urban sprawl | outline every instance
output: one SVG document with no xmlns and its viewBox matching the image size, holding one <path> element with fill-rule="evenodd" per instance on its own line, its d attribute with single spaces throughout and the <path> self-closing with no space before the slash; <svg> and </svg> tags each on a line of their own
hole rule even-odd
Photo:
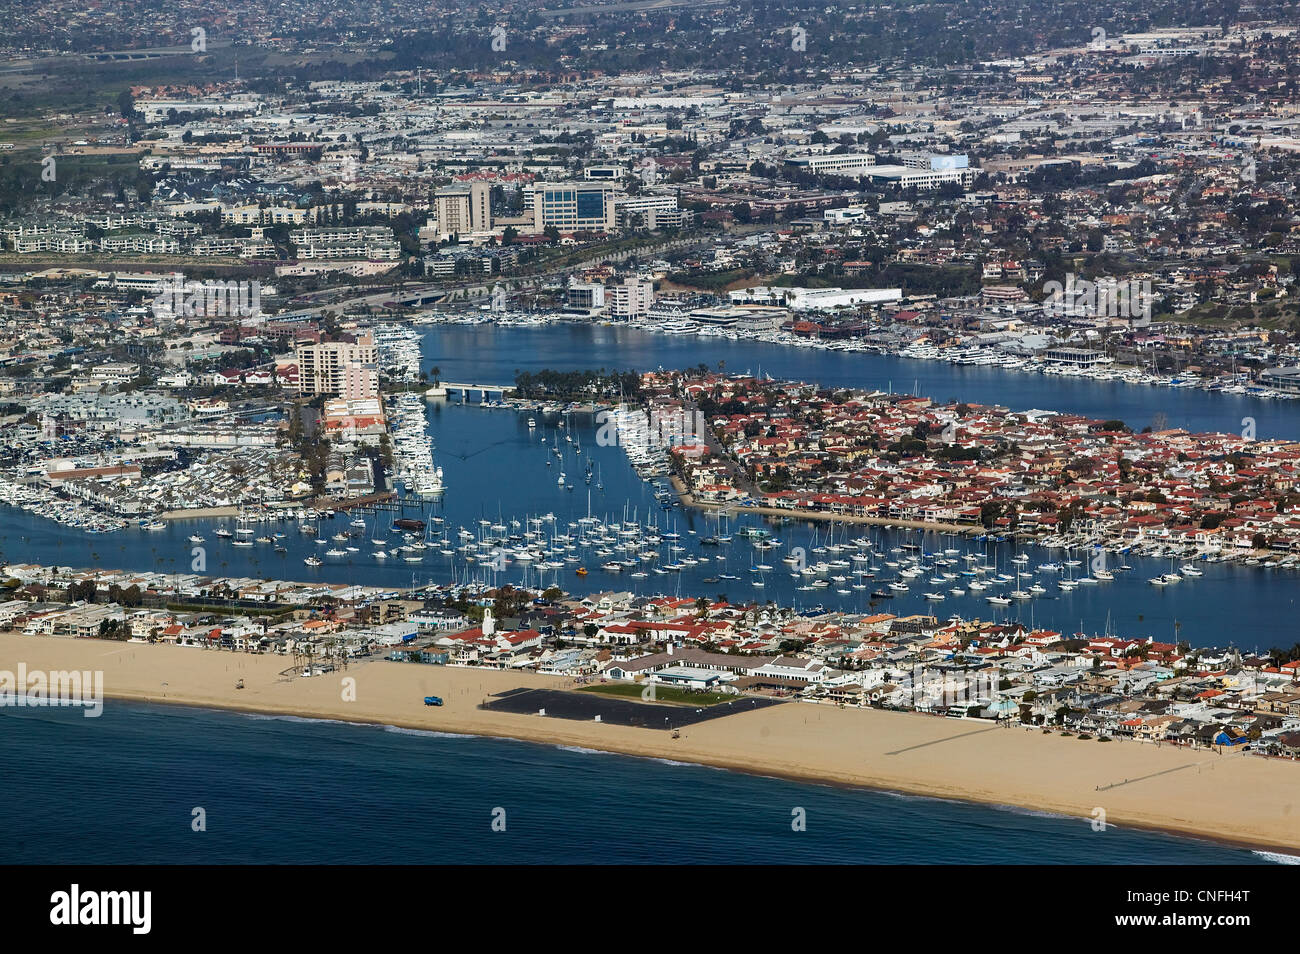
<svg viewBox="0 0 1300 954">
<path fill-rule="evenodd" d="M 162 10 L 108 2 L 93 19 L 58 1 L 10 11 L 0 109 L 0 517 L 17 507 L 79 533 L 165 531 L 174 518 L 214 519 L 228 546 L 275 548 L 293 531 L 329 547 L 303 561 L 314 569 L 354 553 L 379 561 L 462 560 L 466 579 L 398 587 L 210 575 L 202 545 L 152 572 L 42 565 L 5 540 L 0 628 L 36 637 L 117 639 L 286 657 L 286 675 L 305 679 L 363 664 L 474 666 L 560 676 L 595 694 L 715 706 L 746 696 L 986 719 L 1075 735 L 1300 756 L 1300 645 L 1264 653 L 881 610 L 883 602 L 916 586 L 934 603 L 976 591 L 996 607 L 1115 579 L 1131 554 L 1170 560 L 1152 586 L 1173 586 L 1224 560 L 1276 571 L 1300 568 L 1300 443 L 1270 437 L 1262 421 L 1228 413 L 1213 433 L 1170 427 L 1166 413 L 1135 421 L 924 397 L 894 388 L 832 387 L 718 366 L 612 372 L 522 371 L 512 380 L 449 381 L 420 345 L 455 324 L 532 328 L 557 323 L 905 358 L 1163 389 L 1171 411 L 1187 389 L 1283 402 L 1300 397 L 1300 65 L 1295 7 L 1268 3 L 1206 12 L 1207 24 L 1172 28 L 1164 6 L 1123 5 L 1102 23 L 1084 6 L 1028 31 L 1042 4 L 1017 2 L 941 30 L 916 18 L 968 16 L 887 6 L 615 5 L 570 11 L 503 3 L 462 12 L 436 4 L 247 3 L 215 20 L 190 2 Z M 572 414 L 595 415 L 600 444 L 619 444 L 666 509 L 694 506 L 722 518 L 703 546 L 727 544 L 726 518 L 761 514 L 774 529 L 744 531 L 755 573 L 790 572 L 804 591 L 871 592 L 870 613 L 608 589 L 580 595 L 576 582 L 666 577 L 697 558 L 650 518 L 503 516 L 468 527 L 403 516 L 463 491 L 437 461 L 425 408 L 450 397 L 510 410 L 555 435 Z M 1027 553 L 1002 566 L 961 548 L 881 537 L 882 527 L 1058 550 L 1026 587 Z M 789 548 L 775 534 L 792 520 L 818 522 L 818 546 Z M 503 572 L 551 572 L 554 585 L 506 586 Z"/>
</svg>

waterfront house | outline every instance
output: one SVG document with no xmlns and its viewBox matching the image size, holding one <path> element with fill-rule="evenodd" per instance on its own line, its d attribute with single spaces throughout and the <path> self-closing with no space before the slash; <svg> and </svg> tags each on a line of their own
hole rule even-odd
<svg viewBox="0 0 1300 954">
<path fill-rule="evenodd" d="M 1300 731 L 1286 731 L 1272 736 L 1265 745 L 1266 751 L 1270 754 L 1295 759 L 1300 757 Z"/>
<path fill-rule="evenodd" d="M 397 646 L 390 649 L 387 659 L 398 662 L 410 662 L 437 665 L 447 665 L 452 657 L 445 648 L 430 646 Z"/>
</svg>

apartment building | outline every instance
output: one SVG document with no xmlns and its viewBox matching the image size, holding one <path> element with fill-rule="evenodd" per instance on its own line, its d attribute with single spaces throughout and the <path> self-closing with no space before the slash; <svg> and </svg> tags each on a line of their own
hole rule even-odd
<svg viewBox="0 0 1300 954">
<path fill-rule="evenodd" d="M 378 216 L 392 218 L 413 212 L 412 208 L 409 204 L 402 202 L 374 201 L 364 201 L 356 203 L 356 213 L 360 216 Z"/>
<path fill-rule="evenodd" d="M 355 342 L 335 341 L 299 345 L 296 350 L 299 390 L 302 395 L 313 396 L 324 394 L 335 395 L 348 400 L 361 400 L 375 397 L 378 393 L 377 351 L 373 338 L 367 334 L 358 337 Z"/>
<path fill-rule="evenodd" d="M 0 224 L 0 236 L 12 242 L 20 238 L 43 235 L 49 235 L 66 232 L 80 232 L 81 228 L 76 222 L 66 219 L 49 217 L 47 218 L 14 220 Z"/>
<path fill-rule="evenodd" d="M 262 207 L 255 204 L 240 206 L 222 207 L 221 212 L 223 224 L 246 225 L 282 225 L 301 225 L 309 221 L 309 210 L 305 208 L 294 208 L 278 206 Z"/>
<path fill-rule="evenodd" d="M 179 254 L 181 244 L 174 238 L 153 233 L 126 233 L 105 236 L 99 240 L 100 251 L 120 253 Z"/>
<path fill-rule="evenodd" d="M 235 256 L 240 254 L 246 240 L 216 236 L 209 236 L 198 240 L 191 247 L 191 253 L 200 256 Z"/>
<path fill-rule="evenodd" d="M 642 318 L 647 316 L 654 301 L 654 282 L 636 277 L 628 277 L 622 283 L 607 287 L 606 291 L 611 317 L 629 320 Z"/>
<path fill-rule="evenodd" d="M 68 232 L 57 232 L 48 234 L 24 235 L 12 240 L 13 250 L 17 253 L 49 252 L 72 253 L 87 253 L 94 250 L 95 243 L 84 235 Z"/>
<path fill-rule="evenodd" d="M 290 232 L 290 241 L 295 245 L 298 259 L 350 259 L 361 258 L 373 261 L 397 261 L 401 255 L 401 249 L 390 228 L 383 226 L 354 226 L 350 227 L 301 229 Z"/>
<path fill-rule="evenodd" d="M 125 384 L 137 378 L 140 373 L 140 365 L 136 363 L 124 363 L 108 363 L 97 366 L 90 371 L 91 380 L 116 384 Z"/>
</svg>

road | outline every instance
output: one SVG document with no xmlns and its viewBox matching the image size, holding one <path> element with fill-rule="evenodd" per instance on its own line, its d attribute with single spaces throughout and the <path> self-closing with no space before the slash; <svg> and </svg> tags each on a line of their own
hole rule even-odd
<svg viewBox="0 0 1300 954">
<path fill-rule="evenodd" d="M 633 258 L 714 245 L 718 236 L 710 234 L 676 239 L 654 245 L 605 254 L 600 253 L 539 272 L 515 277 L 500 276 L 486 281 L 450 284 L 440 283 L 406 283 L 353 297 L 291 310 L 295 315 L 339 313 L 348 308 L 379 307 L 397 299 L 442 293 L 442 301 L 449 300 L 454 293 L 461 301 L 490 296 L 494 286 L 499 284 L 508 289 L 525 289 L 541 283 L 548 278 L 572 272 L 591 265 L 617 264 Z M 351 290 L 353 286 L 338 286 L 333 289 L 324 289 L 311 293 L 312 298 Z M 751 225 L 740 227 L 727 234 L 742 234 L 770 229 L 770 226 Z"/>
<path fill-rule="evenodd" d="M 741 494 L 742 498 L 747 497 L 757 500 L 761 499 L 759 487 L 751 481 L 736 460 L 720 443 L 705 419 L 701 436 L 711 453 L 717 459 L 725 462 L 727 471 L 731 478 L 732 484 Z M 703 414 L 692 400 L 686 407 L 690 420 L 703 420 Z"/>
</svg>

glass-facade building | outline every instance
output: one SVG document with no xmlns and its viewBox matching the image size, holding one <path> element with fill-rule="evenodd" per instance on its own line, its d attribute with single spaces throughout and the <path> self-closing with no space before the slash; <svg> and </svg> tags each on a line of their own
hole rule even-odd
<svg viewBox="0 0 1300 954">
<path fill-rule="evenodd" d="M 614 190 L 605 182 L 567 182 L 563 183 L 539 183 L 534 186 L 533 203 L 534 226 L 539 231 L 552 226 L 563 232 L 582 231 L 613 231 L 615 227 Z"/>
</svg>

